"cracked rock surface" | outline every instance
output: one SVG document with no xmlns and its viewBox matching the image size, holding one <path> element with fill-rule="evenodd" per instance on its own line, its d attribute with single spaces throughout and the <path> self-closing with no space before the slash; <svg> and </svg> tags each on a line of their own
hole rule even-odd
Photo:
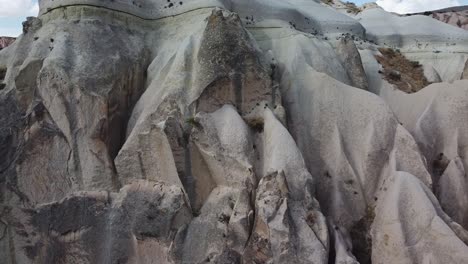
<svg viewBox="0 0 468 264">
<path fill-rule="evenodd" d="M 370 4 L 356 12 L 343 12 L 344 3 L 334 0 L 331 6 L 317 0 L 132 0 L 39 0 L 40 16 L 26 20 L 22 36 L 0 52 L 0 264 L 75 264 L 98 263 L 140 264 L 257 263 L 271 264 L 442 263 L 467 263 L 468 257 L 468 50 L 468 32 L 424 16 L 396 16 Z M 415 93 L 406 93 L 386 80 L 377 58 L 382 48 L 393 49 L 422 69 L 431 84 Z"/>
</svg>

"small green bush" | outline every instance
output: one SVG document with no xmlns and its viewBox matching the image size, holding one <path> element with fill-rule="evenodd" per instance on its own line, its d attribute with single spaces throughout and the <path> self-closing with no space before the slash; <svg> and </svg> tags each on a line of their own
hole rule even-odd
<svg viewBox="0 0 468 264">
<path fill-rule="evenodd" d="M 189 117 L 186 121 L 186 123 L 193 127 L 201 127 L 201 125 L 199 121 L 194 117 Z"/>
</svg>

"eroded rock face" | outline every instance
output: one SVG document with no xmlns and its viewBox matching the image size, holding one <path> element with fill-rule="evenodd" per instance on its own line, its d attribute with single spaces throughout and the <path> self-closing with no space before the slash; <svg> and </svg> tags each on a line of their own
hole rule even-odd
<svg viewBox="0 0 468 264">
<path fill-rule="evenodd" d="M 425 12 L 423 13 L 418 13 L 418 15 L 424 15 L 429 16 L 433 18 L 448 24 L 468 30 L 468 7 L 466 6 L 462 6 L 458 7 L 454 7 L 438 10 Z"/>
<path fill-rule="evenodd" d="M 465 65 L 464 71 L 463 72 L 461 80 L 462 79 L 468 79 L 468 59 Z"/>
<path fill-rule="evenodd" d="M 28 259 L 33 263 L 148 263 L 155 260 L 159 263 L 174 263 L 174 256 L 171 256 L 172 240 L 183 227 L 190 222 L 192 216 L 182 189 L 160 183 L 147 181 L 138 181 L 124 187 L 119 193 L 99 192 L 81 192 L 58 202 L 38 206 L 33 209 L 12 210 L 7 218 L 10 223 L 17 226 L 15 233 L 12 237 L 18 251 L 11 257 L 24 261 Z M 152 222 L 159 222 L 156 227 Z"/>
<path fill-rule="evenodd" d="M 0 50 L 5 48 L 11 45 L 15 40 L 15 38 L 11 37 L 0 37 Z"/>
<path fill-rule="evenodd" d="M 22 36 L 0 53 L 0 259 L 6 263 L 166 263 L 170 264 L 211 263 L 338 263 L 464 263 L 468 257 L 467 127 L 467 82 L 463 80 L 468 56 L 468 32 L 433 21 L 426 28 L 425 19 L 399 17 L 372 6 L 348 14 L 333 9 L 350 6 L 335 0 L 330 7 L 318 1 L 202 0 L 158 1 L 41 0 L 39 18 L 27 18 Z M 390 46 L 422 65 L 427 79 L 453 82 L 433 84 L 411 95 L 397 90 L 382 77 L 376 57 L 383 46 Z M 456 44 L 445 43 L 441 31 Z"/>
</svg>

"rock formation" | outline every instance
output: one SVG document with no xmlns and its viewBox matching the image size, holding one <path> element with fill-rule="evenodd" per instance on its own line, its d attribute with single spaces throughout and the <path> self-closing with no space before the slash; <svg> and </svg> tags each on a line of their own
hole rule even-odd
<svg viewBox="0 0 468 264">
<path fill-rule="evenodd" d="M 0 50 L 1 50 L 7 47 L 12 44 L 15 40 L 15 38 L 9 37 L 0 37 Z"/>
<path fill-rule="evenodd" d="M 359 9 L 334 0 L 331 6 L 319 0 L 111 0 L 39 0 L 40 15 L 24 22 L 23 33 L 14 43 L 0 52 L 0 259 L 7 264 L 52 263 L 276 263 L 466 263 L 468 256 L 468 107 L 468 32 L 425 16 L 398 17 L 372 5 Z M 414 92 L 404 87 L 407 81 L 389 59 L 384 66 L 379 58 L 390 55 L 405 61 L 405 69 L 415 68 L 425 87 Z"/>
<path fill-rule="evenodd" d="M 438 10 L 425 12 L 422 13 L 412 14 L 410 15 L 424 15 L 429 16 L 435 19 L 439 20 L 448 24 L 468 30 L 468 6 L 460 6 L 454 7 Z"/>
</svg>

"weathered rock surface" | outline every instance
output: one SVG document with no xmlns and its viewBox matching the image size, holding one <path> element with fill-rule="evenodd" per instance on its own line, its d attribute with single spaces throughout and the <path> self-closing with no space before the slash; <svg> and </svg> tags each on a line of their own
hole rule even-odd
<svg viewBox="0 0 468 264">
<path fill-rule="evenodd" d="M 23 34 L 0 54 L 0 263 L 16 263 L 221 263 L 465 263 L 468 258 L 468 137 L 468 85 L 467 80 L 468 32 L 422 16 L 400 17 L 370 5 L 351 13 L 349 5 L 335 0 L 330 6 L 317 0 L 264 1 L 260 0 L 140 0 L 136 1 L 66 0 L 40 0 L 40 17 L 26 20 Z M 422 64 L 427 78 L 436 83 L 408 95 L 385 80 L 376 57 L 382 47 L 397 49 L 406 57 Z"/>
<path fill-rule="evenodd" d="M 15 38 L 11 37 L 0 37 L 0 50 L 1 50 L 7 47 L 12 44 L 15 40 Z"/>
<path fill-rule="evenodd" d="M 468 30 L 468 6 L 456 6 L 458 7 L 453 7 L 439 10 L 431 11 L 415 14 L 413 15 L 423 15 L 428 16 L 446 23 L 448 24 Z"/>
</svg>

